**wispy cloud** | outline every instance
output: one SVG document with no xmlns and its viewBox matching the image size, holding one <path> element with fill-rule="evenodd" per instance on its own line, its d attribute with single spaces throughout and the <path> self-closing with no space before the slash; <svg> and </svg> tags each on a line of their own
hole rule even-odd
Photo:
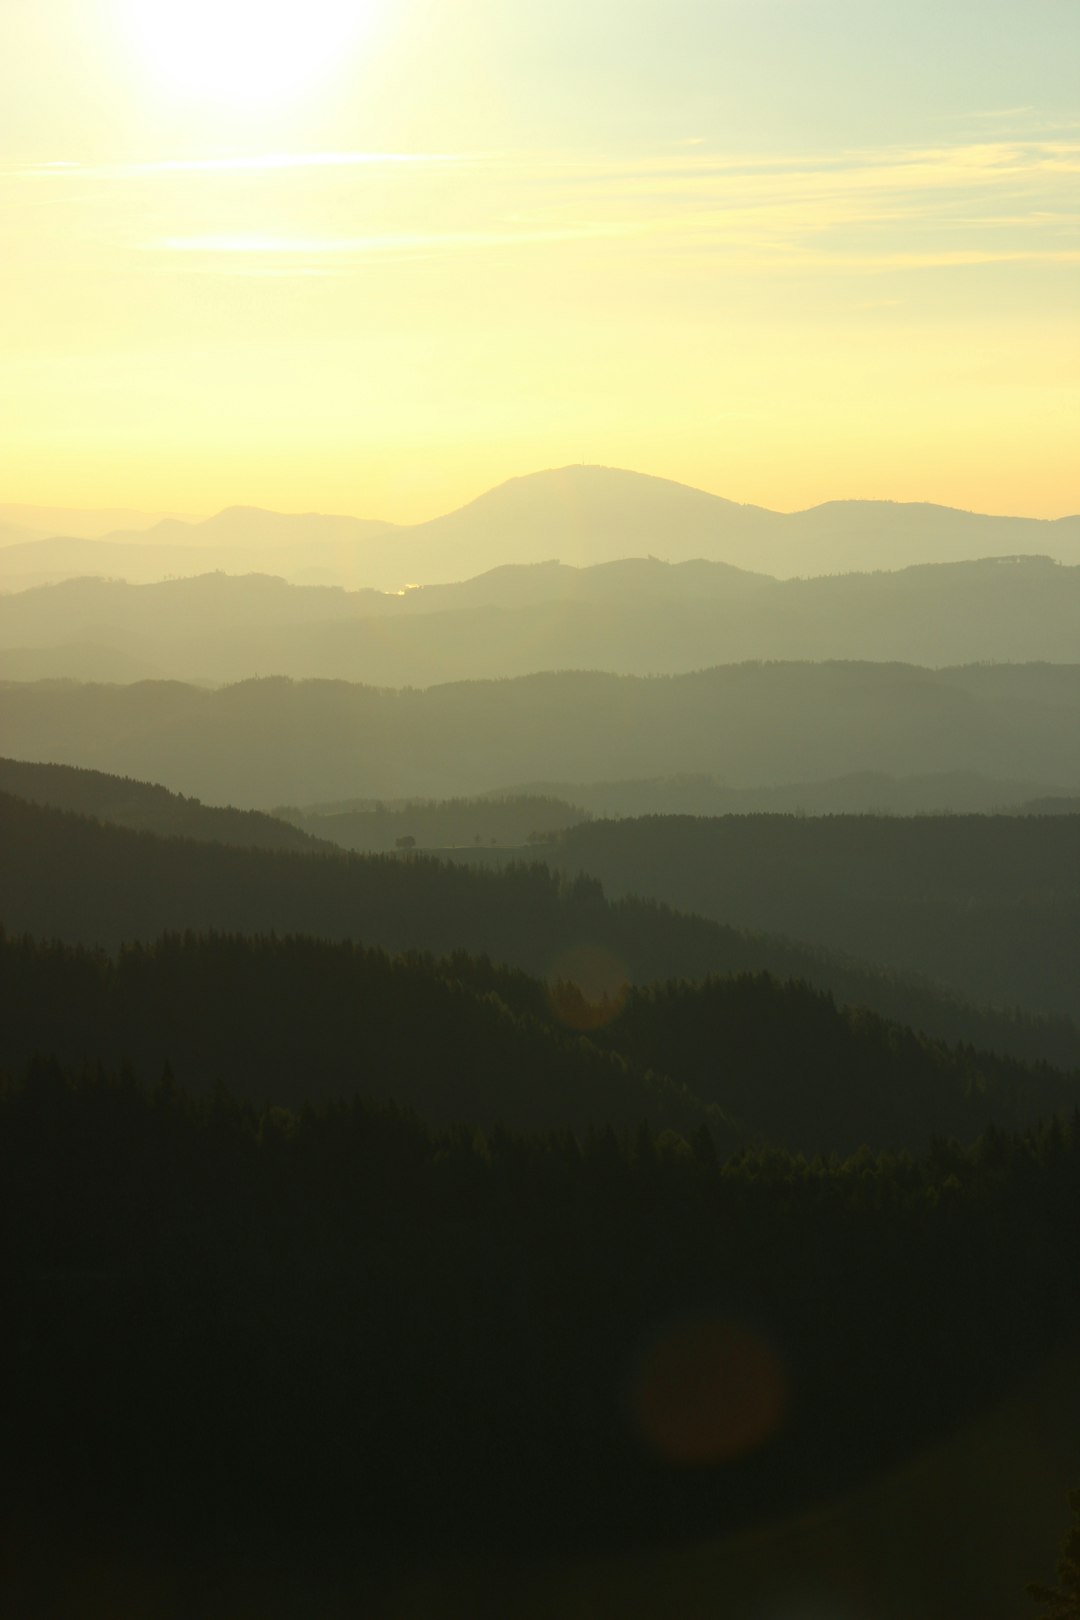
<svg viewBox="0 0 1080 1620">
<path fill-rule="evenodd" d="M 540 243 L 610 237 L 632 233 L 634 226 L 578 224 L 558 228 L 429 233 L 400 233 L 355 237 L 335 237 L 271 236 L 232 234 L 166 238 L 147 244 L 151 250 L 206 254 L 256 254 L 318 256 L 327 254 L 358 255 L 377 253 L 524 246 Z"/>
<path fill-rule="evenodd" d="M 328 151 L 324 152 L 281 152 L 173 158 L 148 161 L 105 164 L 87 164 L 64 160 L 54 160 L 22 167 L 15 172 L 24 177 L 51 177 L 117 179 L 133 179 L 164 174 L 231 174 L 313 169 L 338 169 L 450 164 L 460 161 L 457 154 L 354 151 Z"/>
<path fill-rule="evenodd" d="M 524 153 L 393 153 L 338 151 L 178 157 L 87 168 L 60 161 L 20 171 L 50 184 L 94 177 L 93 207 L 123 235 L 123 245 L 183 257 L 203 273 L 213 259 L 277 262 L 281 274 L 300 273 L 300 262 L 336 261 L 336 274 L 371 256 L 413 257 L 594 244 L 597 251 L 633 240 L 636 252 L 676 264 L 772 274 L 850 273 L 1003 265 L 1073 265 L 1078 261 L 1080 137 L 1010 138 L 985 138 L 906 147 L 791 154 L 735 154 L 711 149 L 696 138 L 648 157 Z M 139 210 L 119 201 L 110 215 L 100 181 L 143 184 Z M 295 186 L 255 185 L 259 176 L 297 174 Z M 360 175 L 377 171 L 384 176 L 376 188 L 361 183 Z M 162 184 L 170 174 L 192 180 L 179 189 Z M 323 171 L 318 184 L 304 185 L 306 171 Z"/>
</svg>

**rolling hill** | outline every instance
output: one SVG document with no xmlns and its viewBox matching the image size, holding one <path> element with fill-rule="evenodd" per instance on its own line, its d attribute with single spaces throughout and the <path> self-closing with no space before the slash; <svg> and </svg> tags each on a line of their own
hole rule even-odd
<svg viewBox="0 0 1080 1620">
<path fill-rule="evenodd" d="M 588 871 L 613 895 L 631 894 L 651 898 L 743 928 L 803 940 L 886 966 L 902 974 L 923 974 L 974 1001 L 1036 1008 L 1080 1020 L 1080 991 L 1074 966 L 1080 949 L 1080 815 L 949 816 L 937 817 L 738 815 L 712 819 L 672 816 L 585 823 L 555 835 L 543 851 L 553 864 L 569 872 Z"/>
<path fill-rule="evenodd" d="M 136 831 L 251 848 L 316 852 L 334 847 L 294 825 L 257 811 L 203 805 L 197 800 L 170 792 L 161 786 L 81 768 L 0 758 L 0 793 L 12 794 L 30 803 L 73 812 Z"/>
<path fill-rule="evenodd" d="M 627 559 L 580 570 L 557 564 L 503 567 L 459 584 L 424 587 L 397 594 L 289 584 L 273 576 L 212 574 L 145 585 L 85 578 L 0 596 L 0 678 L 138 678 L 150 674 L 217 684 L 271 674 L 399 686 L 504 677 L 560 669 L 601 669 L 620 674 L 677 674 L 742 659 L 891 659 L 934 666 L 983 661 L 1072 660 L 1080 643 L 1080 567 L 1064 567 L 1043 557 L 915 566 L 898 572 L 778 581 L 715 563 Z"/>
<path fill-rule="evenodd" d="M 831 662 L 725 665 L 686 676 L 647 678 L 569 672 L 396 691 L 340 682 L 265 679 L 210 690 L 175 682 L 82 686 L 65 682 L 9 683 L 0 688 L 0 752 L 10 757 L 81 765 L 156 782 L 210 802 L 262 808 L 349 799 L 451 798 L 476 795 L 523 782 L 621 781 L 688 774 L 713 775 L 734 789 L 824 781 L 858 771 L 909 777 L 959 771 L 1047 785 L 1052 792 L 1071 794 L 1080 789 L 1080 665 L 975 665 L 933 671 L 904 664 Z"/>
<path fill-rule="evenodd" d="M 888 973 L 814 947 L 745 932 L 633 898 L 608 901 L 595 877 L 565 877 L 536 862 L 493 872 L 421 858 L 241 848 L 132 831 L 0 792 L 0 923 L 11 933 L 109 948 L 191 929 L 252 935 L 308 935 L 316 939 L 359 942 L 394 952 L 470 953 L 552 983 L 572 980 L 595 1003 L 621 995 L 623 986 L 759 972 L 826 990 L 847 1006 L 862 1006 L 935 1037 L 1080 1070 L 1080 1032 L 1064 1018 L 1048 1019 L 978 1008 L 930 984 Z M 565 1020 L 590 1030 L 598 1023 L 592 1011 L 569 1005 Z M 513 1004 L 516 991 L 482 976 L 482 984 Z"/>
</svg>

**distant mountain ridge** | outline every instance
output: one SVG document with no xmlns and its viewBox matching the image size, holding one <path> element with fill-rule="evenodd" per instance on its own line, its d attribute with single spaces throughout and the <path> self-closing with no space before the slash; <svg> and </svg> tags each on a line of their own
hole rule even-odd
<svg viewBox="0 0 1080 1620">
<path fill-rule="evenodd" d="M 124 508 L 99 508 L 89 509 L 60 506 L 42 506 L 23 503 L 0 503 L 0 545 L 8 543 L 8 533 L 14 538 L 39 538 L 62 534 L 90 538 L 99 537 L 118 531 L 142 532 L 168 518 L 169 514 Z"/>
<path fill-rule="evenodd" d="M 1040 553 L 1071 563 L 1080 562 L 1080 515 L 1053 520 L 987 516 L 921 503 L 841 501 L 790 514 L 736 503 L 677 482 L 619 469 L 575 465 L 514 478 L 444 516 L 413 525 L 316 514 L 289 515 L 242 507 L 229 509 L 197 525 L 166 521 L 135 541 L 127 530 L 76 543 L 67 535 L 0 547 L 0 587 L 8 590 L 77 574 L 104 573 L 142 582 L 216 566 L 236 571 L 238 553 L 247 551 L 248 569 L 290 576 L 315 569 L 330 582 L 388 590 L 473 575 L 508 562 L 536 562 L 554 557 L 577 567 L 648 553 L 671 562 L 703 558 L 781 577 L 964 560 L 990 555 Z"/>
<path fill-rule="evenodd" d="M 1080 567 L 1064 567 L 1043 557 L 913 566 L 899 571 L 779 581 L 716 562 L 665 563 L 653 558 L 629 558 L 581 569 L 554 562 L 504 566 L 458 584 L 430 585 L 399 594 L 291 584 L 273 576 L 211 574 L 141 586 L 87 578 L 0 596 L 0 679 L 71 678 L 116 681 L 166 677 L 222 684 L 258 675 L 350 680 L 383 686 L 421 686 L 566 669 L 601 669 L 620 674 L 676 674 L 749 659 L 892 660 L 939 667 L 983 661 L 1074 660 L 1080 647 Z"/>
</svg>

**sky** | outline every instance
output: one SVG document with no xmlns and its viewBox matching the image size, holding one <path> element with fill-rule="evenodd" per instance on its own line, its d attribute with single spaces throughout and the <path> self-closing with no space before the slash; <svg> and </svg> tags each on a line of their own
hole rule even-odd
<svg viewBox="0 0 1080 1620">
<path fill-rule="evenodd" d="M 544 0 L 0 0 L 0 501 L 208 513 L 234 503 L 415 521 L 448 510 L 512 475 L 579 461 L 634 468 L 784 511 L 838 498 L 889 498 L 1050 517 L 1080 511 L 1080 9 L 1072 0 Z"/>
</svg>

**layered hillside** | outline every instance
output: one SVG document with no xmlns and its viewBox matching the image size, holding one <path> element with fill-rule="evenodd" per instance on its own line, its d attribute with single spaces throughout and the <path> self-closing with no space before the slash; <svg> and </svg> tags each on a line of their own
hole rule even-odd
<svg viewBox="0 0 1080 1620">
<path fill-rule="evenodd" d="M 129 831 L 0 794 L 0 922 L 12 933 L 116 949 L 124 942 L 152 942 L 165 932 L 201 931 L 310 936 L 405 952 L 478 954 L 548 982 L 577 984 L 586 1004 L 565 1008 L 566 1018 L 588 1030 L 598 1021 L 588 1003 L 617 1005 L 625 986 L 762 971 L 784 980 L 801 980 L 933 1036 L 1069 1067 L 1080 1066 L 1080 1034 L 1068 1020 L 980 1009 L 925 982 L 890 974 L 817 948 L 744 932 L 650 902 L 607 899 L 596 878 L 563 876 L 538 863 L 498 872 L 408 855 L 372 857 L 242 849 Z"/>
<path fill-rule="evenodd" d="M 264 808 L 335 800 L 470 796 L 529 781 L 598 782 L 704 772 L 735 788 L 824 781 L 852 772 L 922 775 L 958 771 L 1047 785 L 1052 792 L 1075 793 L 1080 784 L 1080 665 L 970 666 L 937 670 L 885 663 L 726 665 L 680 677 L 648 679 L 573 672 L 391 691 L 339 682 L 249 681 L 214 691 L 180 683 L 138 683 L 128 686 L 33 683 L 0 685 L 0 752 L 11 757 L 82 765 L 156 782 L 207 801 Z"/>
</svg>

